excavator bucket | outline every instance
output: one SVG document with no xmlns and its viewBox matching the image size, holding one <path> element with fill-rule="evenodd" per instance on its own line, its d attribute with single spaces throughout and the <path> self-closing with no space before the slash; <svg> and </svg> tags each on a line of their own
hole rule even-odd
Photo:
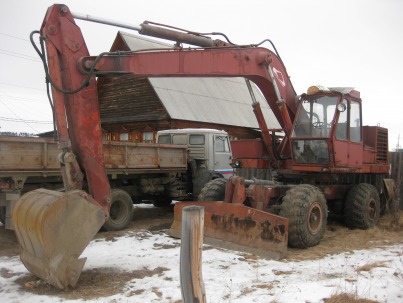
<svg viewBox="0 0 403 303">
<path fill-rule="evenodd" d="M 168 234 L 174 237 L 180 238 L 182 217 L 182 209 L 187 206 L 196 205 L 204 207 L 204 242 L 211 245 L 236 250 L 249 252 L 264 257 L 276 260 L 286 257 L 288 237 L 288 219 L 239 204 L 235 204 L 223 202 L 177 202 L 174 208 L 174 220 Z"/>
<path fill-rule="evenodd" d="M 70 285 L 74 288 L 87 258 L 78 259 L 84 249 L 93 238 L 105 221 L 105 217 L 103 209 L 90 201 L 91 197 L 81 190 L 70 191 L 65 193 L 43 189 L 37 189 L 26 194 L 18 200 L 13 212 L 13 221 L 17 238 L 20 246 L 20 256 L 23 263 L 30 272 L 57 288 L 64 289 Z"/>
</svg>

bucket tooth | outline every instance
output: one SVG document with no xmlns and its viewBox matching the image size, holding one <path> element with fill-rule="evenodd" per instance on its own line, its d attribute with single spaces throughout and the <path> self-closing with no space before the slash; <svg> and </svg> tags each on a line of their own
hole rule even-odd
<svg viewBox="0 0 403 303">
<path fill-rule="evenodd" d="M 288 238 L 288 219 L 279 216 L 242 205 L 222 202 L 180 202 L 175 204 L 174 213 L 174 220 L 168 234 L 174 237 L 180 238 L 182 217 L 182 209 L 187 206 L 196 205 L 204 207 L 204 229 L 205 243 L 229 249 L 249 252 L 267 258 L 277 260 L 286 257 Z"/>
<path fill-rule="evenodd" d="M 65 193 L 43 189 L 37 189 L 24 195 L 17 201 L 13 213 L 13 221 L 17 238 L 20 246 L 20 256 L 23 263 L 30 272 L 57 288 L 64 289 L 70 286 L 75 287 L 87 258 L 78 258 L 106 220 L 103 209 L 93 202 L 92 198 L 83 191 L 79 190 L 70 191 Z"/>
</svg>

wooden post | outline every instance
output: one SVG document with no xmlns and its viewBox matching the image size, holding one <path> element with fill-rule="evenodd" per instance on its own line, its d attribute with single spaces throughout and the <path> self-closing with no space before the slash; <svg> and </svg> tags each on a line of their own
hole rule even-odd
<svg viewBox="0 0 403 303">
<path fill-rule="evenodd" d="M 183 208 L 182 213 L 181 243 L 180 260 L 180 277 L 182 297 L 184 303 L 206 303 L 205 290 L 202 274 L 202 249 L 203 239 L 204 217 L 204 208 L 200 206 L 188 206 Z"/>
</svg>

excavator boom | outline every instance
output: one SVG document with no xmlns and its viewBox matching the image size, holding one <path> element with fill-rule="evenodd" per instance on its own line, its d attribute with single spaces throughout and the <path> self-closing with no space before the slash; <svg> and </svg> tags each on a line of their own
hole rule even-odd
<svg viewBox="0 0 403 303">
<path fill-rule="evenodd" d="M 201 37 L 190 34 L 181 34 L 179 42 L 196 41 L 205 48 L 179 48 L 156 51 L 120 52 L 105 52 L 94 58 L 89 55 L 84 39 L 69 9 L 64 5 L 55 4 L 48 9 L 40 31 L 41 41 L 45 41 L 47 58 L 47 79 L 52 85 L 55 117 L 59 139 L 61 169 L 65 188 L 64 193 L 40 190 L 30 192 L 18 201 L 13 216 L 13 220 L 21 249 L 21 259 L 30 271 L 55 286 L 61 288 L 76 284 L 85 260 L 77 260 L 83 250 L 104 222 L 109 213 L 111 192 L 103 160 L 101 129 L 95 78 L 111 75 L 131 74 L 138 77 L 243 77 L 255 83 L 263 94 L 286 133 L 290 133 L 296 109 L 294 101 L 295 94 L 283 64 L 276 54 L 266 48 L 251 46 L 238 46 L 217 42 L 212 43 Z M 225 203 L 206 203 L 207 236 L 267 251 L 276 258 L 284 257 L 286 251 L 288 226 L 286 219 L 229 201 Z M 160 37 L 176 37 L 176 33 L 152 29 L 148 24 L 142 31 Z M 84 170 L 89 190 L 89 195 L 82 191 L 83 175 Z M 175 216 L 179 214 L 183 204 L 177 204 Z"/>
</svg>

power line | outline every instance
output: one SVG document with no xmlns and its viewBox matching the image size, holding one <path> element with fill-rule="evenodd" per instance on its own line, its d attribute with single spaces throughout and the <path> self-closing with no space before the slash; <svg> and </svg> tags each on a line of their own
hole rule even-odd
<svg viewBox="0 0 403 303">
<path fill-rule="evenodd" d="M 1 117 L 0 118 L 1 121 L 14 122 L 30 123 L 37 124 L 51 124 L 54 122 L 50 121 L 46 121 L 34 120 L 29 120 L 17 118 Z"/>
<path fill-rule="evenodd" d="M 2 84 L 6 85 L 19 87 L 26 88 L 30 89 L 43 91 L 47 89 L 45 88 L 46 89 L 42 88 L 36 88 L 22 85 L 9 83 L 5 82 L 0 82 L 0 84 Z"/>
<path fill-rule="evenodd" d="M 7 104 L 0 99 L 0 102 L 4 104 L 4 106 L 8 108 L 9 110 L 17 119 L 22 120 L 24 119 L 22 119 L 16 114 L 14 112 Z M 29 124 L 28 123 L 23 121 L 27 126 L 37 133 L 39 132 Z"/>
<path fill-rule="evenodd" d="M 48 104 L 48 101 L 46 100 L 35 99 L 22 97 L 17 96 L 13 96 L 5 94 L 1 94 L 0 92 L 0 97 L 4 97 L 8 99 L 16 100 L 24 102 L 36 103 L 43 104 Z"/>
<path fill-rule="evenodd" d="M 0 33 L 0 35 L 1 35 L 9 37 L 20 40 L 28 42 L 30 42 L 29 39 L 25 39 L 25 38 L 18 37 L 11 35 L 3 33 Z"/>
<path fill-rule="evenodd" d="M 36 57 L 31 56 L 19 53 L 5 50 L 1 49 L 0 48 L 0 53 L 5 55 L 12 56 L 14 57 L 23 59 L 35 62 L 42 62 L 41 60 L 36 58 Z"/>
</svg>

